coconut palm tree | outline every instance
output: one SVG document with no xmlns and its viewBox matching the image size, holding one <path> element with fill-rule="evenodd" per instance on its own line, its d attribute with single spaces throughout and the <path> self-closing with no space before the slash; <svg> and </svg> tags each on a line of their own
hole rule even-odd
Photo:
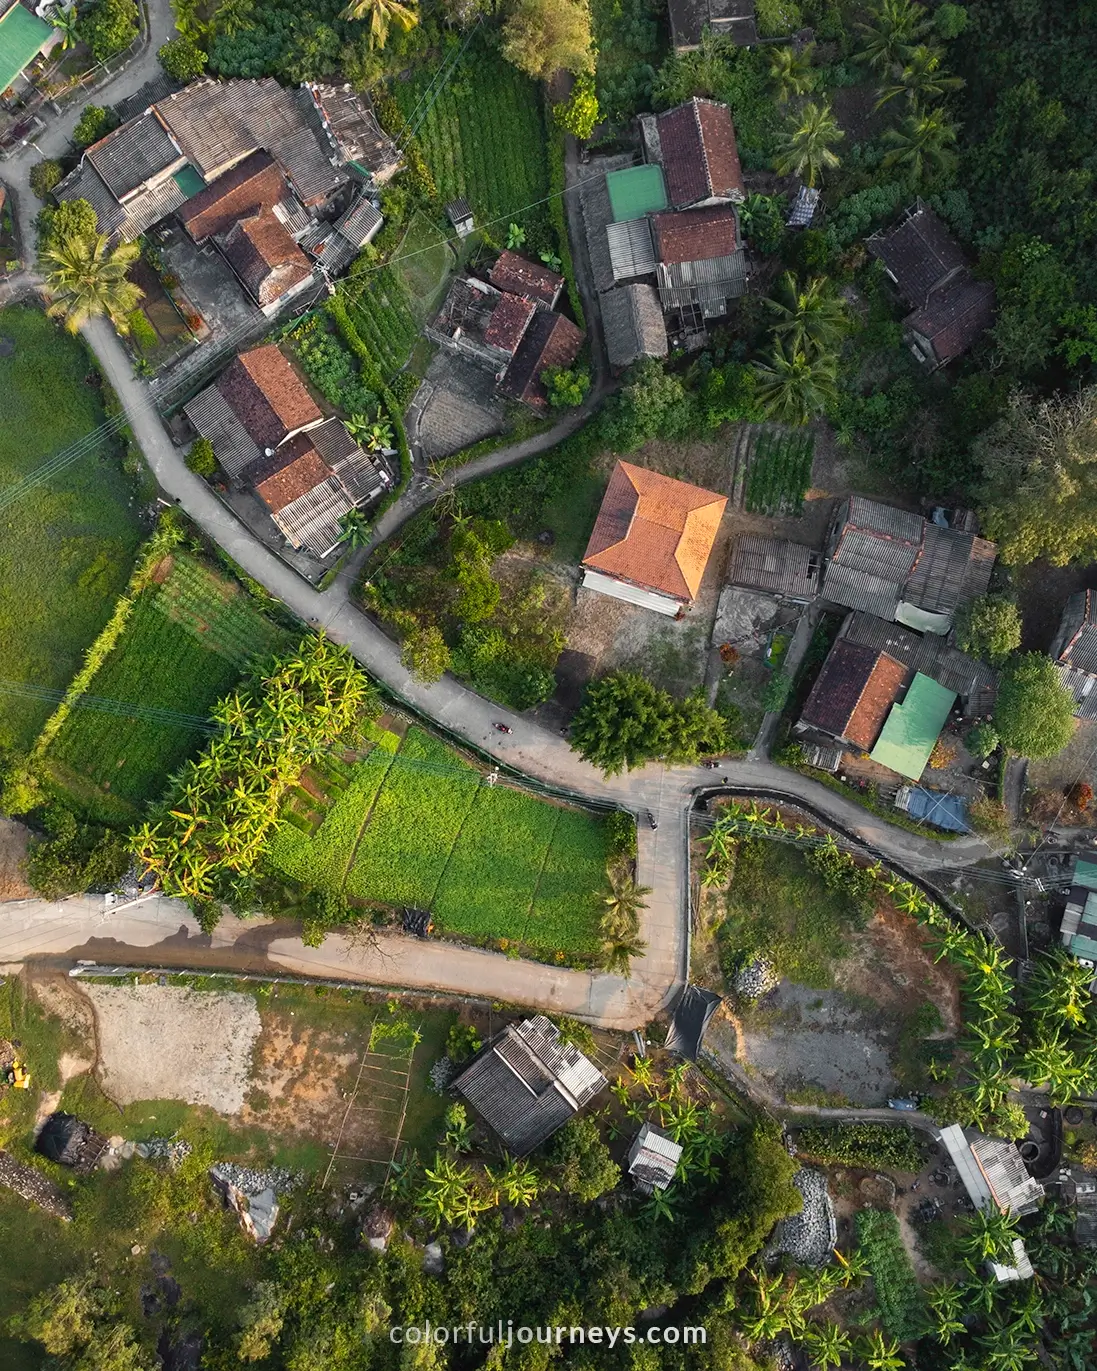
<svg viewBox="0 0 1097 1371">
<path fill-rule="evenodd" d="M 418 15 L 413 8 L 396 0 L 351 0 L 340 14 L 340 18 L 347 20 L 363 20 L 369 18 L 370 27 L 369 42 L 371 47 L 384 48 L 391 24 L 395 22 L 403 31 L 408 31 L 418 23 Z"/>
<path fill-rule="evenodd" d="M 857 56 L 876 70 L 882 71 L 905 61 L 916 40 L 928 32 L 929 22 L 923 6 L 910 0 L 881 0 L 880 6 L 872 12 L 869 22 L 858 25 L 862 38 L 862 44 Z"/>
<path fill-rule="evenodd" d="M 852 1340 L 841 1326 L 832 1322 L 813 1322 L 807 1324 L 800 1340 L 809 1362 L 818 1371 L 824 1371 L 841 1366 L 843 1362 L 850 1360 L 853 1354 Z"/>
<path fill-rule="evenodd" d="M 638 911 L 646 907 L 645 896 L 651 892 L 651 888 L 638 885 L 632 874 L 611 867 L 606 869 L 611 892 L 604 897 L 605 912 L 602 919 L 604 929 L 615 928 L 627 929 L 635 928 Z"/>
<path fill-rule="evenodd" d="M 768 418 L 789 424 L 804 425 L 820 413 L 836 398 L 837 358 L 823 354 L 810 356 L 802 350 L 786 348 L 780 340 L 776 340 L 770 363 L 755 363 L 756 397 L 761 408 Z"/>
<path fill-rule="evenodd" d="M 233 37 L 253 26 L 255 6 L 254 0 L 227 0 L 215 10 L 212 25 L 213 31 L 219 36 Z"/>
<path fill-rule="evenodd" d="M 630 979 L 631 961 L 633 957 L 642 956 L 648 944 L 635 933 L 621 932 L 604 939 L 602 945 L 602 962 L 604 969 L 612 974 L 618 974 L 626 979 Z"/>
<path fill-rule="evenodd" d="M 961 89 L 965 84 L 964 80 L 942 70 L 943 51 L 939 47 L 920 44 L 912 49 L 894 76 L 891 84 L 883 87 L 876 105 L 877 110 L 894 98 L 903 97 L 912 106 L 924 104 L 943 97 L 949 92 Z"/>
<path fill-rule="evenodd" d="M 777 152 L 774 165 L 779 174 L 789 174 L 801 177 L 809 187 L 815 187 L 824 170 L 836 168 L 841 162 L 832 148 L 846 136 L 839 126 L 828 103 L 810 102 L 804 106 L 786 128 L 783 141 Z"/>
<path fill-rule="evenodd" d="M 766 306 L 775 317 L 773 332 L 792 350 L 829 352 L 836 348 L 848 328 L 848 318 L 844 301 L 832 292 L 827 277 L 812 277 L 802 284 L 793 271 L 787 271 L 780 278 L 771 297 L 766 300 Z"/>
<path fill-rule="evenodd" d="M 106 235 L 98 234 L 87 239 L 73 235 L 44 249 L 40 261 L 53 300 L 46 313 L 63 320 L 68 331 L 75 333 L 91 318 L 106 315 L 121 334 L 129 331 L 128 318 L 144 295 L 137 285 L 126 279 L 128 271 L 140 256 L 140 244 L 123 243 L 112 249 Z"/>
<path fill-rule="evenodd" d="M 799 97 L 808 94 L 814 86 L 816 77 L 813 68 L 813 45 L 806 45 L 799 53 L 791 46 L 771 48 L 769 52 L 769 74 L 780 103 L 785 104 L 792 97 Z"/>
<path fill-rule="evenodd" d="M 883 158 L 882 166 L 886 169 L 896 168 L 905 172 L 912 183 L 918 184 L 933 176 L 943 174 L 955 164 L 955 155 L 951 147 L 956 141 L 958 128 L 941 108 L 927 110 L 916 110 L 904 119 L 899 128 L 884 130 L 883 141 L 890 149 Z"/>
</svg>

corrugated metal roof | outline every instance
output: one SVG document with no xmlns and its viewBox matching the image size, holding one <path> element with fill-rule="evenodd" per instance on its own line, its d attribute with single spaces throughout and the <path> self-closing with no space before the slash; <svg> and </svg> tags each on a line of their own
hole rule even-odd
<svg viewBox="0 0 1097 1371">
<path fill-rule="evenodd" d="M 53 36 L 54 30 L 51 25 L 23 5 L 16 3 L 0 15 L 0 92 L 7 89 Z"/>
<path fill-rule="evenodd" d="M 853 612 L 844 622 L 842 634 L 886 652 L 956 693 L 961 699 L 967 716 L 987 714 L 991 711 L 996 695 L 997 678 L 992 669 L 983 662 L 967 656 L 936 635 L 922 636 L 871 614 Z"/>
<path fill-rule="evenodd" d="M 606 230 L 614 219 L 605 173 L 586 176 L 581 182 L 579 194 L 588 251 L 595 287 L 600 292 L 611 289 L 615 283 Z M 602 160 L 599 165 L 607 172 L 630 166 L 635 160 L 630 154 Z"/>
<path fill-rule="evenodd" d="M 95 167 L 112 193 L 121 201 L 153 179 L 185 161 L 170 134 L 152 110 L 113 131 L 87 150 L 86 157 Z"/>
<path fill-rule="evenodd" d="M 1035 1273 L 1031 1261 L 1021 1238 L 1017 1238 L 1012 1241 L 1013 1265 L 1007 1265 L 993 1261 L 989 1263 L 992 1272 L 1000 1284 L 1033 1278 Z"/>
<path fill-rule="evenodd" d="M 162 184 L 128 200 L 125 205 L 126 219 L 117 231 L 117 236 L 128 241 L 133 241 L 148 229 L 172 213 L 184 203 L 187 197 L 185 191 L 174 177 L 169 177 Z"/>
<path fill-rule="evenodd" d="M 236 478 L 248 467 L 262 458 L 263 452 L 250 436 L 228 403 L 214 384 L 205 388 L 184 407 L 184 412 L 198 432 L 212 443 L 219 465 L 232 478 Z"/>
<path fill-rule="evenodd" d="M 79 199 L 86 200 L 96 212 L 98 228 L 101 233 L 113 235 L 126 221 L 126 211 L 109 189 L 95 168 L 86 161 L 81 161 L 77 168 L 58 185 L 54 193 L 58 200 L 70 202 Z"/>
<path fill-rule="evenodd" d="M 995 1201 L 1001 1210 L 1021 1215 L 1034 1212 L 1044 1195 L 1043 1185 L 1029 1174 L 1015 1144 L 1000 1138 L 978 1135 L 970 1140 L 971 1151 L 989 1187 Z"/>
<path fill-rule="evenodd" d="M 683 1148 L 667 1135 L 648 1123 L 644 1123 L 629 1152 L 629 1174 L 645 1185 L 666 1189 L 674 1179 Z"/>
<path fill-rule="evenodd" d="M 1097 865 L 1082 859 L 1076 859 L 1073 879 L 1075 883 L 1082 886 L 1091 891 L 1097 891 Z"/>
<path fill-rule="evenodd" d="M 990 1188 L 973 1155 L 963 1128 L 958 1123 L 941 1129 L 939 1136 L 960 1176 L 969 1197 L 977 1209 L 984 1209 L 994 1203 Z"/>
<path fill-rule="evenodd" d="M 872 760 L 916 781 L 920 779 L 957 695 L 927 676 L 917 672 L 903 701 L 892 706 L 882 731 L 870 754 Z"/>
<path fill-rule="evenodd" d="M 615 367 L 623 367 L 643 356 L 666 357 L 668 350 L 666 328 L 655 287 L 644 284 L 631 284 L 618 287 L 603 294 L 600 301 L 603 326 L 610 363 Z"/>
<path fill-rule="evenodd" d="M 966 834 L 972 832 L 967 817 L 967 802 L 962 796 L 930 790 L 920 786 L 901 786 L 895 800 L 896 807 L 916 818 L 930 823 L 946 831 Z"/>
<path fill-rule="evenodd" d="M 821 590 L 824 598 L 836 604 L 887 620 L 893 620 L 899 600 L 899 587 L 896 581 L 862 566 L 848 565 L 831 560 L 827 565 Z"/>
<path fill-rule="evenodd" d="M 817 188 L 811 188 L 801 185 L 795 198 L 788 218 L 786 222 L 788 227 L 806 227 L 811 223 L 822 192 Z"/>
<path fill-rule="evenodd" d="M 644 219 L 608 224 L 606 232 L 614 282 L 618 282 L 653 273 L 655 269 L 655 253 L 649 220 Z"/>
<path fill-rule="evenodd" d="M 1075 700 L 1074 714 L 1081 718 L 1097 718 L 1097 676 L 1061 663 L 1056 663 L 1061 683 L 1068 690 Z"/>
<path fill-rule="evenodd" d="M 342 520 L 353 506 L 340 481 L 333 475 L 273 515 L 273 520 L 293 547 L 303 547 L 319 559 L 325 558 L 338 544 L 342 536 Z"/>
<path fill-rule="evenodd" d="M 680 309 L 687 305 L 718 306 L 739 297 L 746 291 L 749 273 L 747 253 L 741 250 L 729 255 L 700 261 L 676 263 L 660 263 L 657 270 L 660 299 L 665 310 Z"/>
</svg>

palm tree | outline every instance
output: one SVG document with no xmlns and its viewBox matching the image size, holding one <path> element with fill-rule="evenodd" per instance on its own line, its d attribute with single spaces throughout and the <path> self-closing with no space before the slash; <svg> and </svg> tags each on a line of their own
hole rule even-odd
<svg viewBox="0 0 1097 1371">
<path fill-rule="evenodd" d="M 50 22 L 61 35 L 61 40 L 58 46 L 62 52 L 73 48 L 79 40 L 77 4 L 72 2 L 67 8 L 57 9 L 50 15 Z"/>
<path fill-rule="evenodd" d="M 830 1368 L 836 1368 L 852 1357 L 853 1347 L 851 1337 L 836 1323 L 809 1322 L 800 1340 L 810 1363 L 819 1371 L 826 1371 Z"/>
<path fill-rule="evenodd" d="M 949 92 L 961 89 L 966 84 L 962 78 L 948 74 L 940 68 L 944 54 L 939 47 L 921 44 L 912 49 L 890 85 L 883 87 L 875 108 L 880 108 L 894 98 L 903 97 L 913 106 L 939 99 Z"/>
<path fill-rule="evenodd" d="M 775 157 L 775 167 L 779 174 L 791 174 L 801 177 L 809 187 L 814 187 L 825 169 L 834 169 L 841 163 L 832 148 L 846 136 L 839 126 L 828 103 L 819 104 L 812 102 L 805 105 L 786 130 L 783 143 Z"/>
<path fill-rule="evenodd" d="M 538 1173 L 528 1161 L 515 1159 L 506 1154 L 503 1166 L 497 1174 L 486 1168 L 488 1179 L 498 1195 L 504 1197 L 509 1204 L 516 1207 L 527 1207 L 537 1199 L 542 1190 L 542 1180 Z"/>
<path fill-rule="evenodd" d="M 811 357 L 801 350 L 788 350 L 781 341 L 776 340 L 770 363 L 755 363 L 756 399 L 767 417 L 781 422 L 798 425 L 806 424 L 836 398 L 837 358 L 822 354 Z"/>
<path fill-rule="evenodd" d="M 638 911 L 646 907 L 644 896 L 651 892 L 651 888 L 638 885 L 633 875 L 611 867 L 606 869 L 611 892 L 603 898 L 606 909 L 602 919 L 603 929 L 635 929 Z"/>
<path fill-rule="evenodd" d="M 125 334 L 129 328 L 128 317 L 143 297 L 142 289 L 126 279 L 127 272 L 140 256 L 140 244 L 123 243 L 112 249 L 106 235 L 99 234 L 88 238 L 71 236 L 45 249 L 40 260 L 53 301 L 46 312 L 51 316 L 62 318 L 68 331 L 75 333 L 91 318 L 106 315 L 120 333 Z"/>
<path fill-rule="evenodd" d="M 993 1207 L 978 1210 L 969 1222 L 967 1234 L 962 1241 L 961 1248 L 967 1265 L 973 1269 L 990 1260 L 1012 1259 L 1012 1244 L 1016 1236 L 1017 1216 L 1010 1212 L 1005 1212 Z"/>
<path fill-rule="evenodd" d="M 227 0 L 216 9 L 213 20 L 213 30 L 219 36 L 233 37 L 253 26 L 255 5 L 254 0 Z"/>
<path fill-rule="evenodd" d="M 776 90 L 778 101 L 784 105 L 792 96 L 799 97 L 808 94 L 815 85 L 815 76 L 812 62 L 813 45 L 807 45 L 799 52 L 790 46 L 771 48 L 769 54 L 769 74 Z"/>
<path fill-rule="evenodd" d="M 788 271 L 781 276 L 772 296 L 764 302 L 776 318 L 772 331 L 792 350 L 830 352 L 838 345 L 848 325 L 845 301 L 830 291 L 828 278 L 817 276 L 809 279 L 802 287 L 794 272 Z"/>
<path fill-rule="evenodd" d="M 898 168 L 906 172 L 911 182 L 918 184 L 930 176 L 947 172 L 956 161 L 952 146 L 956 141 L 958 129 L 942 109 L 914 110 L 898 128 L 884 131 L 883 140 L 892 149 L 884 155 L 882 164 L 885 169 Z"/>
<path fill-rule="evenodd" d="M 874 11 L 869 22 L 858 25 L 864 39 L 858 57 L 877 70 L 883 71 L 892 66 L 904 63 L 915 40 L 924 35 L 930 25 L 923 7 L 912 0 L 882 0 L 879 8 Z"/>
<path fill-rule="evenodd" d="M 860 1356 L 870 1371 L 898 1371 L 906 1365 L 899 1352 L 899 1344 L 897 1340 L 888 1340 L 879 1329 L 873 1329 L 866 1339 L 861 1340 Z"/>
<path fill-rule="evenodd" d="M 954 1283 L 942 1283 L 931 1288 L 927 1293 L 927 1304 L 933 1317 L 933 1336 L 944 1346 L 948 1346 L 954 1338 L 964 1332 L 965 1326 L 960 1318 L 963 1307 L 963 1294 L 961 1288 Z"/>
<path fill-rule="evenodd" d="M 351 0 L 340 14 L 340 18 L 347 20 L 364 20 L 368 15 L 370 23 L 369 46 L 383 49 L 387 40 L 390 26 L 393 21 L 406 32 L 418 23 L 418 16 L 414 9 L 395 0 Z"/>
<path fill-rule="evenodd" d="M 642 956 L 648 944 L 637 935 L 623 932 L 602 940 L 602 962 L 604 969 L 612 974 L 618 974 L 626 979 L 630 979 L 631 961 L 633 957 Z"/>
</svg>

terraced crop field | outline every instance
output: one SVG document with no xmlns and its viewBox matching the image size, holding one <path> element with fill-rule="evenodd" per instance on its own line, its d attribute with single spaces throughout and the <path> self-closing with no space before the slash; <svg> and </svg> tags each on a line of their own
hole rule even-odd
<svg viewBox="0 0 1097 1371">
<path fill-rule="evenodd" d="M 413 727 L 395 753 L 382 741 L 356 766 L 335 798 L 317 799 L 315 784 L 294 798 L 271 848 L 271 859 L 289 878 L 323 888 L 340 888 L 359 901 L 431 910 L 437 931 L 477 943 L 556 963 L 589 964 L 596 958 L 607 852 L 602 819 L 500 784 L 488 785 L 485 776 L 443 743 Z M 323 816 L 315 829 L 302 815 Z"/>
</svg>

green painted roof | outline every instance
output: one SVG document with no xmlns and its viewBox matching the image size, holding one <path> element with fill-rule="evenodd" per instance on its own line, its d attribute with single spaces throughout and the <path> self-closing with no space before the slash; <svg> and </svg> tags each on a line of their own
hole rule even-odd
<svg viewBox="0 0 1097 1371">
<path fill-rule="evenodd" d="M 664 210 L 669 206 L 662 171 L 658 165 L 642 165 L 610 173 L 605 177 L 615 222 L 622 222 L 640 218 L 649 213 Z"/>
<path fill-rule="evenodd" d="M 193 166 L 189 163 L 173 174 L 173 179 L 183 193 L 189 198 L 199 193 L 206 188 L 207 183 Z"/>
<path fill-rule="evenodd" d="M 1070 939 L 1069 950 L 1072 955 L 1088 960 L 1097 960 L 1097 941 L 1084 935 L 1076 934 Z"/>
<path fill-rule="evenodd" d="M 1079 858 L 1076 863 L 1072 882 L 1092 891 L 1097 891 L 1097 865 Z"/>
<path fill-rule="evenodd" d="M 893 705 L 877 742 L 870 755 L 873 760 L 915 781 L 919 780 L 957 695 L 925 675 L 917 673 L 902 703 Z"/>
<path fill-rule="evenodd" d="M 0 92 L 8 88 L 42 48 L 54 32 L 54 27 L 17 2 L 0 17 Z"/>
</svg>

